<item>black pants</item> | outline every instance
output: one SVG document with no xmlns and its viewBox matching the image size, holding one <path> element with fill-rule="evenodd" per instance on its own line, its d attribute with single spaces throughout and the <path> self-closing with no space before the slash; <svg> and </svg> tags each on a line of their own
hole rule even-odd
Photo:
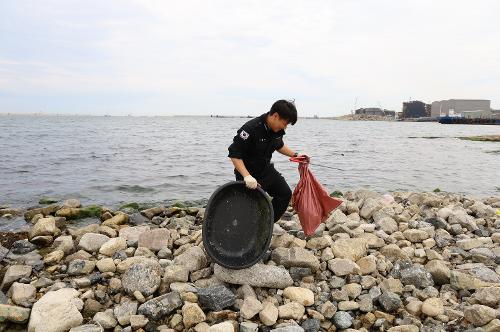
<svg viewBox="0 0 500 332">
<path fill-rule="evenodd" d="M 257 175 L 250 174 L 255 177 L 257 181 L 261 186 L 263 190 L 267 192 L 272 198 L 272 204 L 274 212 L 274 223 L 279 220 L 286 210 L 290 201 L 292 195 L 292 191 L 282 175 L 277 171 L 271 163 L 265 170 Z M 235 170 L 236 181 L 242 181 L 243 177 L 240 173 Z"/>
</svg>

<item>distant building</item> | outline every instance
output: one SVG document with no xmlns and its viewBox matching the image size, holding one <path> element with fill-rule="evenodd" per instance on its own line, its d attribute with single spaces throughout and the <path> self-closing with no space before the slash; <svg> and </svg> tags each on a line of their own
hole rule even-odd
<svg viewBox="0 0 500 332">
<path fill-rule="evenodd" d="M 411 101 L 407 102 L 403 102 L 402 118 L 414 118 L 429 117 L 430 115 L 430 109 L 429 105 L 424 103 L 420 101 Z"/>
<path fill-rule="evenodd" d="M 483 116 L 487 113 L 476 111 L 489 111 L 491 114 L 492 110 L 490 104 L 490 100 L 457 99 L 448 99 L 450 100 L 434 101 L 431 105 L 431 117 L 450 116 L 465 116 L 463 112 L 477 112 L 475 113 L 468 113 L 467 116 L 470 117 L 477 113 L 478 117 Z"/>
<path fill-rule="evenodd" d="M 355 109 L 355 114 L 358 115 L 371 115 L 382 116 L 395 117 L 395 111 L 392 111 L 379 108 L 375 108 L 371 107 L 373 108 L 360 108 L 356 110 Z"/>
</svg>

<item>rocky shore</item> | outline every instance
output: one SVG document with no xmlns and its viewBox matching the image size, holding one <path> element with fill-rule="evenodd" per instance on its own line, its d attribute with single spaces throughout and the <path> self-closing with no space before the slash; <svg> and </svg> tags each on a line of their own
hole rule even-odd
<svg viewBox="0 0 500 332">
<path fill-rule="evenodd" d="M 277 332 L 314 331 L 500 331 L 500 197 L 478 200 L 451 193 L 394 193 L 387 195 L 361 190 L 343 194 L 344 202 L 310 238 L 303 235 L 297 215 L 290 208 L 275 226 L 270 251 L 261 263 L 245 270 L 228 270 L 211 262 L 204 250 L 202 240 L 203 207 L 157 206 L 144 209 L 139 206 L 128 206 L 115 211 L 102 207 L 81 207 L 79 201 L 73 199 L 24 210 L 0 206 L 0 219 L 22 213 L 31 226 L 28 233 L 2 234 L 0 252 L 0 331 L 72 332 L 125 331 L 273 331 Z M 95 223 L 80 227 L 70 220 L 81 217 L 94 218 Z"/>
</svg>

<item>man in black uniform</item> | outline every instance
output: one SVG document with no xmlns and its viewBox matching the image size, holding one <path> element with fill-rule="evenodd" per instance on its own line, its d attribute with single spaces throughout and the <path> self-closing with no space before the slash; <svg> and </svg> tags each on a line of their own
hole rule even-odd
<svg viewBox="0 0 500 332">
<path fill-rule="evenodd" d="M 259 185 L 273 198 L 272 202 L 274 213 L 274 222 L 278 221 L 286 210 L 292 195 L 292 191 L 283 177 L 274 167 L 271 161 L 272 154 L 275 150 L 289 157 L 299 155 L 283 143 L 283 137 L 288 124 L 294 125 L 297 120 L 297 111 L 294 103 L 286 100 L 278 100 L 272 106 L 270 111 L 245 123 L 237 132 L 232 144 L 228 147 L 229 152 L 228 156 L 234 165 L 236 180 L 243 180 L 248 188 L 255 189 Z"/>
</svg>

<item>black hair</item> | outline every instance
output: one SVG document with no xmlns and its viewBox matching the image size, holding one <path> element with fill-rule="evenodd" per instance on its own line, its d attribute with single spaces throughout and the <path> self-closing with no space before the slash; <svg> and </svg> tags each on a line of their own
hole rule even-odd
<svg viewBox="0 0 500 332">
<path fill-rule="evenodd" d="M 277 112 L 280 117 L 281 118 L 287 120 L 290 124 L 294 125 L 297 121 L 297 110 L 295 106 L 294 101 L 286 100 L 277 100 L 272 106 L 269 112 L 270 116 L 271 115 Z"/>
</svg>

